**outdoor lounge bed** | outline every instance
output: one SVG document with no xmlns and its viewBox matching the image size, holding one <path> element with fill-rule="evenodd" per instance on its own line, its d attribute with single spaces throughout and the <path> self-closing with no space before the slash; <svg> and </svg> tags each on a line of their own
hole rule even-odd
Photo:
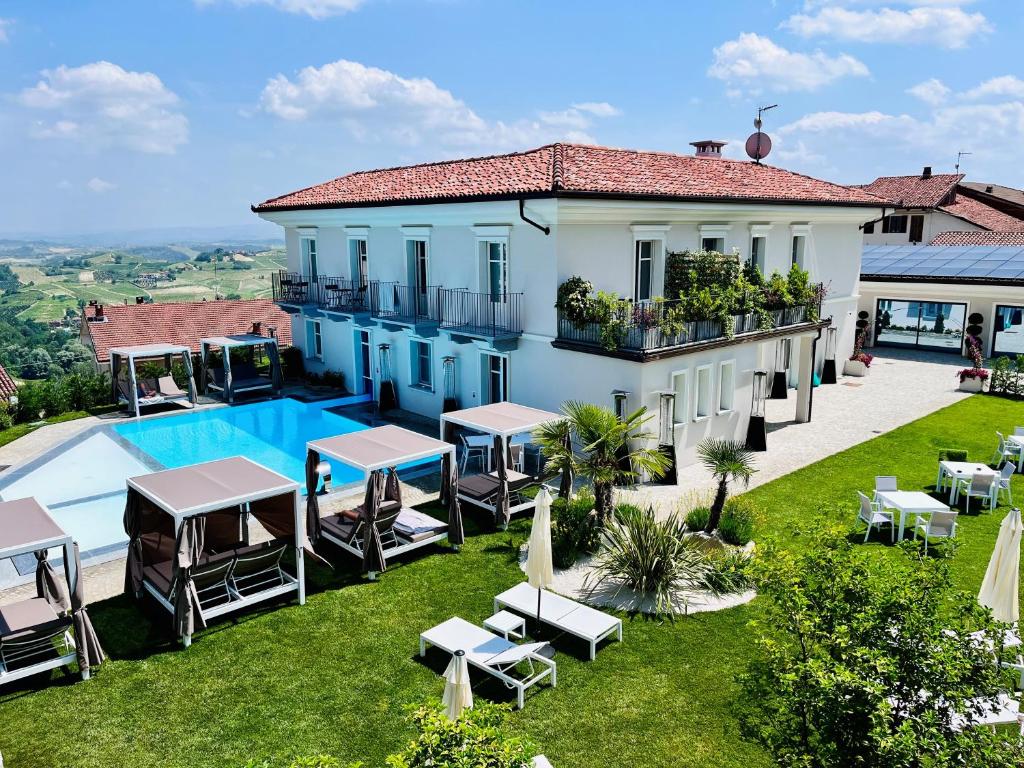
<svg viewBox="0 0 1024 768">
<path fill-rule="evenodd" d="M 366 491 L 363 503 L 359 507 L 320 518 L 318 497 L 315 492 L 307 493 L 307 525 L 312 541 L 326 540 L 362 559 L 364 571 L 372 578 L 386 569 L 388 559 L 448 539 L 457 549 L 464 541 L 458 495 L 458 481 L 453 445 L 393 425 L 389 425 L 307 443 L 306 480 L 308 489 L 315 489 L 317 484 L 317 468 L 324 456 L 364 471 Z M 441 457 L 442 502 L 448 505 L 449 519 L 447 523 L 403 505 L 396 466 L 434 457 Z"/>
<path fill-rule="evenodd" d="M 111 379 L 117 401 L 140 417 L 142 408 L 166 404 L 174 404 L 190 408 L 194 406 L 197 399 L 192 367 L 191 350 L 189 346 L 156 343 L 125 347 L 110 348 Z M 155 380 L 140 380 L 137 375 L 137 362 L 146 360 L 161 360 L 168 374 Z M 187 380 L 187 389 L 181 389 L 170 374 L 172 360 L 180 356 Z"/>
<path fill-rule="evenodd" d="M 490 512 L 499 526 L 506 527 L 512 514 L 532 509 L 534 505 L 533 499 L 520 492 L 539 483 L 538 479 L 510 470 L 510 439 L 516 435 L 532 432 L 540 426 L 565 419 L 561 415 L 508 402 L 501 402 L 445 413 L 440 416 L 440 435 L 444 439 L 450 425 L 456 425 L 477 432 L 493 436 L 494 442 L 493 453 L 496 465 L 494 471 L 466 477 L 460 479 L 459 499 Z"/>
<path fill-rule="evenodd" d="M 239 335 L 203 338 L 200 342 L 202 373 L 201 379 L 205 393 L 212 391 L 219 392 L 225 401 L 231 403 L 238 394 L 267 390 L 280 396 L 283 384 L 282 374 L 276 338 L 253 334 L 238 334 Z M 239 356 L 245 350 L 254 350 L 261 347 L 266 353 L 270 366 L 269 376 L 260 374 L 254 365 Z M 210 352 L 217 349 L 221 350 L 222 364 L 219 368 L 210 364 Z M 236 359 L 232 360 L 233 353 Z"/>
<path fill-rule="evenodd" d="M 618 642 L 622 642 L 622 620 L 547 590 L 541 590 L 540 609 L 540 620 L 564 632 L 579 637 L 589 643 L 591 661 L 595 658 L 597 642 L 617 633 Z M 538 590 L 522 582 L 494 598 L 495 613 L 501 608 L 510 609 L 526 617 L 536 617 L 538 613 Z"/>
<path fill-rule="evenodd" d="M 36 558 L 36 596 L 0 606 L 0 685 L 77 662 L 82 680 L 89 679 L 92 668 L 101 664 L 105 657 L 86 610 L 80 562 L 77 545 L 56 523 L 45 508 L 32 497 L 0 503 L 0 559 L 34 552 Z M 70 588 L 70 594 L 58 579 L 47 558 L 49 549 L 62 548 L 66 581 Z"/>
<path fill-rule="evenodd" d="M 204 628 L 209 619 L 283 596 L 295 594 L 300 604 L 305 603 L 304 551 L 311 550 L 306 534 L 297 483 L 248 459 L 236 457 L 129 478 L 124 523 L 129 539 L 125 589 L 139 596 L 146 590 L 173 616 L 175 632 L 187 648 L 196 627 Z M 248 541 L 248 520 L 251 515 L 275 539 L 252 546 Z M 294 573 L 281 563 L 289 548 L 294 552 Z"/>
<path fill-rule="evenodd" d="M 469 664 L 501 680 L 507 687 L 516 691 L 518 708 L 523 709 L 526 690 L 549 676 L 553 688 L 557 683 L 557 667 L 554 661 L 542 656 L 539 652 L 547 643 L 533 643 L 518 645 L 458 617 L 454 617 L 420 634 L 420 657 L 424 656 L 428 646 L 434 646 L 450 654 L 463 649 Z M 524 675 L 516 670 L 522 664 L 529 670 Z M 534 664 L 542 666 L 538 672 Z"/>
</svg>

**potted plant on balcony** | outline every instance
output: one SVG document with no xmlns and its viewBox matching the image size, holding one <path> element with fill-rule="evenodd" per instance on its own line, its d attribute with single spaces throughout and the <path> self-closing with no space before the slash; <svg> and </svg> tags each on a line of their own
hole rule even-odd
<svg viewBox="0 0 1024 768">
<path fill-rule="evenodd" d="M 873 360 L 873 356 L 863 351 L 864 337 L 864 333 L 861 331 L 857 333 L 853 352 L 844 365 L 844 375 L 856 377 L 862 377 L 866 376 Z"/>
<path fill-rule="evenodd" d="M 981 350 L 981 342 L 975 335 L 968 335 L 966 339 L 967 355 L 972 363 L 972 367 L 960 370 L 957 374 L 960 384 L 958 390 L 975 393 L 982 391 L 985 383 L 989 377 L 989 371 L 982 366 L 984 362 Z"/>
</svg>

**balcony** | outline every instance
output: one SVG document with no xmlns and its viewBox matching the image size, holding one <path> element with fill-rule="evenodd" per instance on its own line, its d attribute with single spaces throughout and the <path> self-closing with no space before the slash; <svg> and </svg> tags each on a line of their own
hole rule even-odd
<svg viewBox="0 0 1024 768">
<path fill-rule="evenodd" d="M 654 360 L 688 353 L 696 350 L 769 339 L 819 327 L 820 303 L 770 310 L 763 313 L 751 312 L 729 316 L 729 321 L 715 319 L 689 320 L 682 316 L 682 300 L 638 301 L 622 300 L 607 318 L 591 322 L 579 322 L 569 319 L 564 311 L 558 311 L 558 337 L 553 343 L 554 347 L 639 361 Z"/>
<path fill-rule="evenodd" d="M 440 324 L 440 295 L 442 288 L 435 286 L 422 287 L 402 285 L 396 282 L 371 281 L 369 288 L 371 317 L 381 323 L 416 328 L 418 332 L 433 330 Z"/>
<path fill-rule="evenodd" d="M 370 314 L 370 295 L 371 285 L 363 284 L 358 280 L 350 280 L 332 277 L 319 277 L 318 282 L 318 306 L 326 312 L 352 316 Z"/>
<path fill-rule="evenodd" d="M 441 315 L 440 329 L 450 334 L 458 342 L 461 336 L 467 340 L 481 339 L 494 343 L 511 341 L 522 335 L 521 309 L 523 293 L 504 293 L 498 294 L 471 292 L 465 289 L 440 289 Z"/>
<path fill-rule="evenodd" d="M 298 273 L 281 271 L 272 275 L 272 292 L 273 300 L 287 310 L 297 311 L 305 306 L 317 304 L 317 283 Z"/>
</svg>

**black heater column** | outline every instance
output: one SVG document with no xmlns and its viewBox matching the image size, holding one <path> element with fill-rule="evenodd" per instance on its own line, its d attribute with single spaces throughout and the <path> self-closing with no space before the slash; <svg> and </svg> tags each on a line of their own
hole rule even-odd
<svg viewBox="0 0 1024 768">
<path fill-rule="evenodd" d="M 790 365 L 792 339 L 786 338 L 776 341 L 776 352 L 775 367 L 770 396 L 771 399 L 788 399 L 788 369 Z"/>
<path fill-rule="evenodd" d="M 753 381 L 751 414 L 748 425 L 746 444 L 746 448 L 753 451 L 767 451 L 765 404 L 768 392 L 767 371 L 759 370 L 754 372 Z"/>
<path fill-rule="evenodd" d="M 825 358 L 823 362 L 823 366 L 821 380 L 821 384 L 833 384 L 837 383 L 837 373 L 835 356 L 836 352 L 837 328 L 830 326 L 825 330 Z"/>
</svg>

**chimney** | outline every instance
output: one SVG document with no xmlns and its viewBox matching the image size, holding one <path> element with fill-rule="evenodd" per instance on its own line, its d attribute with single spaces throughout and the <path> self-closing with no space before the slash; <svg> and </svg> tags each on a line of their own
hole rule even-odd
<svg viewBox="0 0 1024 768">
<path fill-rule="evenodd" d="M 143 296 L 137 296 L 136 295 L 135 300 L 136 305 L 141 305 L 145 303 L 145 297 Z"/>
<path fill-rule="evenodd" d="M 994 189 L 992 185 L 987 185 L 985 188 L 985 192 L 990 194 L 994 192 Z"/>
<path fill-rule="evenodd" d="M 721 150 L 728 142 L 712 140 L 702 140 L 689 143 L 695 148 L 695 156 L 720 159 L 722 156 Z"/>
<path fill-rule="evenodd" d="M 921 177 L 923 179 L 928 179 L 932 177 L 932 166 L 924 166 Z"/>
<path fill-rule="evenodd" d="M 101 322 L 105 320 L 104 313 L 104 306 L 96 301 L 91 301 L 90 304 L 94 309 L 94 313 L 92 317 L 87 319 L 93 322 Z"/>
<path fill-rule="evenodd" d="M 252 323 L 251 334 L 256 336 L 262 335 L 261 321 L 255 321 Z"/>
</svg>

